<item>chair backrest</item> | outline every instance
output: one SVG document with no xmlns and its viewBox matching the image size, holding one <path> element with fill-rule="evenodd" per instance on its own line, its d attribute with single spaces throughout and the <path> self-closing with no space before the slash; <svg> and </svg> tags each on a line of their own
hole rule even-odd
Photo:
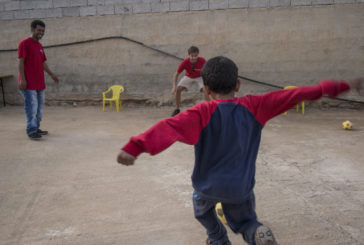
<svg viewBox="0 0 364 245">
<path fill-rule="evenodd" d="M 113 85 L 109 88 L 111 88 L 113 94 L 112 97 L 114 98 L 116 97 L 117 99 L 120 95 L 120 93 L 124 92 L 124 87 L 121 85 Z"/>
<path fill-rule="evenodd" d="M 284 89 L 288 89 L 297 88 L 297 86 L 285 86 Z"/>
</svg>

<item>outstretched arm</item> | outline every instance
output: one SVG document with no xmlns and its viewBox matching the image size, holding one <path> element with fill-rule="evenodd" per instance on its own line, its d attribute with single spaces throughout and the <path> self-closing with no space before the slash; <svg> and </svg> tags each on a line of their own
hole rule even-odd
<svg viewBox="0 0 364 245">
<path fill-rule="evenodd" d="M 325 80 L 314 86 L 304 86 L 291 89 L 283 90 L 279 90 L 268 93 L 261 95 L 254 95 L 248 96 L 246 103 L 248 107 L 256 117 L 257 120 L 263 125 L 270 119 L 290 109 L 299 103 L 305 100 L 311 100 L 311 101 L 320 99 L 323 95 L 327 95 L 331 97 L 335 97 L 344 92 L 349 90 L 350 86 L 348 82 L 344 81 Z M 360 84 L 362 82 L 355 82 Z"/>
<path fill-rule="evenodd" d="M 152 155 L 157 154 L 164 150 L 177 141 L 192 145 L 197 144 L 201 131 L 205 126 L 209 119 L 209 113 L 202 108 L 201 103 L 181 113 L 176 116 L 165 119 L 157 123 L 145 132 L 135 137 L 131 137 L 128 143 L 124 146 L 122 148 L 117 158 L 118 162 L 125 165 L 132 165 L 137 156 L 144 152 L 150 153 Z"/>
</svg>

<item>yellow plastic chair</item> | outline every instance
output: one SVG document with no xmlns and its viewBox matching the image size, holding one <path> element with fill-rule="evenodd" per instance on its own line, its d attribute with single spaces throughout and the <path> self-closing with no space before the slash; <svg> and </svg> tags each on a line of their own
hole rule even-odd
<svg viewBox="0 0 364 245">
<path fill-rule="evenodd" d="M 112 102 L 114 101 L 115 103 L 117 112 L 119 112 L 119 107 L 121 110 L 122 102 L 120 99 L 120 95 L 123 91 L 124 93 L 124 87 L 120 85 L 113 85 L 106 91 L 102 93 L 103 95 L 103 111 L 105 111 L 105 102 L 108 101 L 109 101 L 111 110 L 112 108 Z M 112 97 L 107 99 L 106 94 L 112 91 Z"/>
<path fill-rule="evenodd" d="M 303 100 L 301 103 L 302 115 L 304 115 L 305 109 L 305 105 Z M 295 88 L 298 86 L 285 86 L 284 89 L 290 89 Z M 299 112 L 299 104 L 297 104 L 296 109 L 297 112 Z M 287 115 L 287 112 L 285 112 L 284 115 Z"/>
</svg>

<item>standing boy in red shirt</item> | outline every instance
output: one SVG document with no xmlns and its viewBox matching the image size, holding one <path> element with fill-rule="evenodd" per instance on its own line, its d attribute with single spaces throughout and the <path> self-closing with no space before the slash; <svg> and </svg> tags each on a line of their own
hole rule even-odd
<svg viewBox="0 0 364 245">
<path fill-rule="evenodd" d="M 27 134 L 30 139 L 40 139 L 44 135 L 49 133 L 40 129 L 40 122 L 42 118 L 42 114 L 45 97 L 45 86 L 44 71 L 46 71 L 58 85 L 59 80 L 50 70 L 46 63 L 46 57 L 42 46 L 39 41 L 43 36 L 45 32 L 45 25 L 43 21 L 39 20 L 34 20 L 31 24 L 31 28 L 32 36 L 21 41 L 18 46 L 19 72 L 18 84 L 24 98 L 24 103 L 26 118 L 26 130 Z"/>
<path fill-rule="evenodd" d="M 177 70 L 173 76 L 173 82 L 172 93 L 175 97 L 176 108 L 172 114 L 172 117 L 176 115 L 180 112 L 181 96 L 182 91 L 187 90 L 195 81 L 199 87 L 201 92 L 203 91 L 203 81 L 201 75 L 201 70 L 206 61 L 205 59 L 199 56 L 199 50 L 196 46 L 191 46 L 188 50 L 189 57 L 183 60 L 180 64 Z M 186 71 L 185 75 L 182 78 L 177 84 L 178 77 L 185 69 Z M 205 92 L 205 100 L 209 100 L 208 96 Z"/>
</svg>

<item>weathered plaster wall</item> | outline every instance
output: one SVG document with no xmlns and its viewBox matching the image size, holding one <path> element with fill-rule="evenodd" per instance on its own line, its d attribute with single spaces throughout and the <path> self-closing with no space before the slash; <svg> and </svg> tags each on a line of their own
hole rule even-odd
<svg viewBox="0 0 364 245">
<path fill-rule="evenodd" d="M 129 14 L 116 14 L 100 16 L 79 16 L 56 18 L 46 18 L 46 33 L 42 41 L 44 46 L 121 35 L 184 58 L 189 45 L 197 45 L 205 59 L 221 54 L 230 57 L 238 64 L 241 75 L 261 81 L 274 83 L 283 86 L 290 84 L 302 85 L 315 83 L 324 78 L 348 78 L 363 76 L 364 58 L 364 4 L 360 3 L 327 5 L 295 6 L 276 8 L 252 8 Z M 102 92 L 111 84 L 123 84 L 126 89 L 125 98 L 165 104 L 171 102 L 170 92 L 172 75 L 180 61 L 129 41 L 120 39 L 114 39 L 82 44 L 46 49 L 49 67 L 59 76 L 61 82 L 59 86 L 55 86 L 46 74 L 48 103 L 80 101 L 100 101 Z M 1 35 L 0 50 L 16 48 L 19 41 L 30 35 L 29 19 L 1 20 L 0 31 Z M 0 52 L 0 73 L 9 73 L 17 77 L 17 52 Z M 5 80 L 6 97 L 8 102 L 14 104 L 22 104 L 22 99 L 16 88 L 16 78 Z M 241 93 L 257 93 L 273 89 L 245 82 Z M 363 97 L 349 94 L 347 98 L 363 100 Z M 191 92 L 184 98 L 196 98 L 195 93 Z"/>
</svg>

